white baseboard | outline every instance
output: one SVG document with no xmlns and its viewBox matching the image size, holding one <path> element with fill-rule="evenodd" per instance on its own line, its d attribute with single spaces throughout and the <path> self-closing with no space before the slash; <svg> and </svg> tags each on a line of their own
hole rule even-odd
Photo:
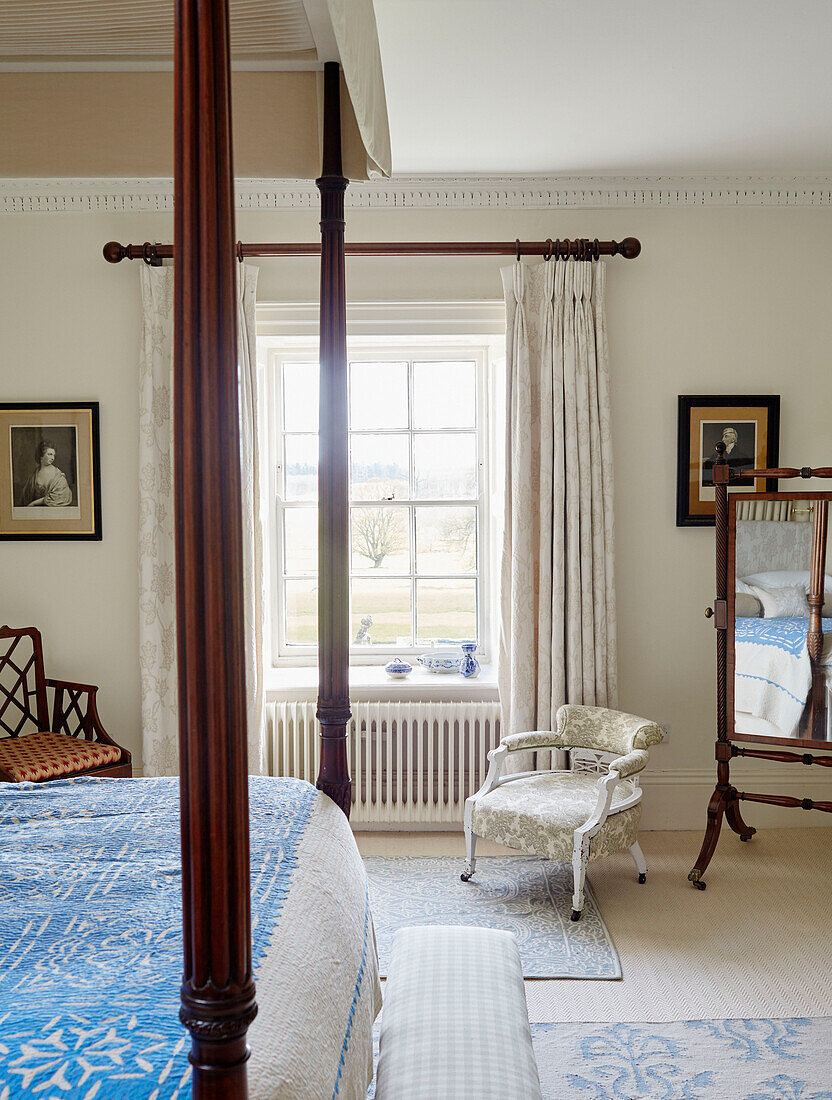
<svg viewBox="0 0 832 1100">
<path fill-rule="evenodd" d="M 644 789 L 642 830 L 704 830 L 708 803 L 716 783 L 716 765 L 711 768 L 646 773 L 642 783 Z M 770 768 L 740 771 L 740 765 L 732 765 L 731 782 L 741 791 L 770 794 L 781 794 L 793 797 L 832 801 L 832 778 L 824 770 L 796 764 Z M 743 818 L 752 826 L 769 828 L 832 827 L 832 814 L 766 805 L 760 803 L 744 802 L 742 806 Z"/>
</svg>

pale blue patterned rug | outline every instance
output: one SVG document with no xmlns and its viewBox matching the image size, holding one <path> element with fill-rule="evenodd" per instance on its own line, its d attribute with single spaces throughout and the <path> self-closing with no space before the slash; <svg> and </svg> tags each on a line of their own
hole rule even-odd
<svg viewBox="0 0 832 1100">
<path fill-rule="evenodd" d="M 533 1040 L 544 1100 L 564 1100 L 570 1096 L 587 1100 L 832 1100 L 832 1064 L 829 1054 L 832 1037 L 832 1018 L 812 1019 L 702 1020 L 668 1023 L 569 1024 L 549 1023 L 532 1025 Z"/>
<path fill-rule="evenodd" d="M 398 928 L 414 925 L 471 925 L 506 929 L 517 937 L 525 978 L 621 979 L 621 968 L 618 955 L 589 886 L 585 891 L 585 907 L 580 922 L 571 922 L 572 867 L 528 857 L 486 857 L 478 859 L 476 875 L 467 884 L 460 881 L 463 859 L 452 857 L 365 857 L 382 976 L 386 976 L 391 940 Z"/>
<path fill-rule="evenodd" d="M 663 1023 L 543 1023 L 530 1025 L 544 1100 L 775 1100 L 832 1100 L 832 1066 L 828 1057 L 832 1038 L 832 1018 L 812 1019 L 703 1020 Z M 374 1096 L 374 1084 L 368 1092 L 368 1100 Z"/>
</svg>

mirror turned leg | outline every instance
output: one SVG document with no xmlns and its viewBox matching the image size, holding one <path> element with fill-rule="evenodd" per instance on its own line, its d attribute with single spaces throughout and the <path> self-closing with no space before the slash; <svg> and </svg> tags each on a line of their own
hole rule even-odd
<svg viewBox="0 0 832 1100">
<path fill-rule="evenodd" d="M 719 836 L 723 817 L 726 811 L 728 789 L 717 787 L 714 791 L 708 806 L 706 831 L 698 857 L 688 877 L 697 889 L 704 890 L 707 886 L 701 879 L 714 853 Z"/>
<path fill-rule="evenodd" d="M 730 828 L 739 835 L 742 841 L 748 841 L 756 832 L 755 828 L 746 824 L 741 814 L 739 806 L 739 793 L 732 787 L 732 793 L 726 806 L 725 813 L 726 820 Z"/>
</svg>

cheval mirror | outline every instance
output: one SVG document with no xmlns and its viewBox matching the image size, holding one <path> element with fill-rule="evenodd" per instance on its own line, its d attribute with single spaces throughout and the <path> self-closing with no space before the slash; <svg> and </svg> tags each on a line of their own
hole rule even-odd
<svg viewBox="0 0 832 1100">
<path fill-rule="evenodd" d="M 832 767 L 832 755 L 818 755 L 817 750 L 832 751 L 832 577 L 826 564 L 831 492 L 727 492 L 731 482 L 752 477 L 782 478 L 832 477 L 832 469 L 783 469 L 736 471 L 715 463 L 716 539 L 716 601 L 705 613 L 713 618 L 717 633 L 717 782 L 708 807 L 707 826 L 700 854 L 688 877 L 698 889 L 706 889 L 702 877 L 715 849 L 723 818 L 742 841 L 750 840 L 756 830 L 745 822 L 739 804 L 748 802 L 832 812 L 832 803 L 790 796 L 739 791 L 730 781 L 730 761 L 736 757 Z"/>
<path fill-rule="evenodd" d="M 773 743 L 804 748 L 831 748 L 829 695 L 832 688 L 832 578 L 826 572 L 829 494 L 771 493 L 760 496 L 732 496 L 729 502 L 727 624 L 728 646 L 728 733 L 732 741 Z"/>
</svg>

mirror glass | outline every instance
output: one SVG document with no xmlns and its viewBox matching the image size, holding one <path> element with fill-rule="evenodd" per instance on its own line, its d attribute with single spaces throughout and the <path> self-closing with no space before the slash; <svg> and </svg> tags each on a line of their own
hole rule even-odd
<svg viewBox="0 0 832 1100">
<path fill-rule="evenodd" d="M 824 560 L 828 524 L 828 498 L 811 499 L 774 499 L 737 502 L 735 530 L 734 698 L 734 732 L 737 737 L 747 736 L 802 740 L 831 740 L 830 705 L 832 690 L 832 580 Z M 811 604 L 820 612 L 820 618 L 811 619 Z"/>
</svg>

